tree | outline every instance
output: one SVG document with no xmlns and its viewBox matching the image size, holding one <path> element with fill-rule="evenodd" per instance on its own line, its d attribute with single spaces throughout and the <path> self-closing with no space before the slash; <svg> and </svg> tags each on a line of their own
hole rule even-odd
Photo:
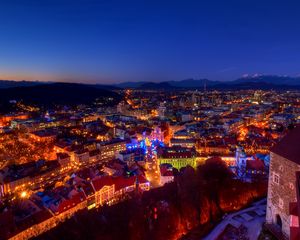
<svg viewBox="0 0 300 240">
<path fill-rule="evenodd" d="M 232 179 L 232 172 L 228 168 L 224 161 L 219 157 L 214 157 L 207 159 L 205 163 L 197 168 L 197 172 L 198 190 L 201 194 L 203 201 L 209 201 L 210 205 L 210 220 L 217 220 L 222 214 L 222 210 L 221 210 L 219 193 Z"/>
</svg>

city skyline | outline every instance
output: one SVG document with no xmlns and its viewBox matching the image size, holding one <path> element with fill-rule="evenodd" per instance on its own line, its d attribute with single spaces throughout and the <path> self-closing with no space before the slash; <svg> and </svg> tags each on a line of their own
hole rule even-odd
<svg viewBox="0 0 300 240">
<path fill-rule="evenodd" d="M 300 35 L 297 29 L 299 3 L 284 4 L 279 2 L 257 1 L 249 1 L 241 3 L 237 1 L 224 2 L 222 1 L 204 2 L 189 1 L 184 3 L 180 1 L 148 2 L 133 1 L 129 2 L 116 1 L 107 3 L 92 1 L 46 1 L 40 2 L 31 0 L 24 3 L 20 1 L 12 1 L 1 4 L 2 13 L 0 18 L 1 40 L 0 79 L 80 82 L 109 84 L 130 81 L 152 81 L 157 82 L 192 78 L 197 79 L 202 78 L 225 81 L 236 79 L 245 74 L 266 74 L 298 76 L 300 72 L 297 68 Z"/>
<path fill-rule="evenodd" d="M 300 240 L 300 235 L 300 49 L 299 13 L 300 2 L 270 0 L 199 0 L 108 0 L 0 0 L 0 239 L 15 240 L 87 239 L 94 240 L 223 240 L 233 239 L 248 240 Z"/>
</svg>

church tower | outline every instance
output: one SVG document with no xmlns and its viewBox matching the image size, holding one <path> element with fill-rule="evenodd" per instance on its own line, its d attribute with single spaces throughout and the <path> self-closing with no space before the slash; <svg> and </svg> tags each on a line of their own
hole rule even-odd
<svg viewBox="0 0 300 240">
<path fill-rule="evenodd" d="M 236 150 L 235 159 L 236 157 L 236 174 L 238 178 L 243 179 L 245 177 L 246 171 L 246 167 L 247 157 L 242 147 L 238 146 Z"/>
</svg>

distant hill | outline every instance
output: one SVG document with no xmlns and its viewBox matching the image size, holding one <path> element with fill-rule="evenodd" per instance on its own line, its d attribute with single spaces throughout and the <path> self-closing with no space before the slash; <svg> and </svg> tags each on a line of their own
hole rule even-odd
<svg viewBox="0 0 300 240">
<path fill-rule="evenodd" d="M 189 79 L 178 81 L 152 82 L 128 82 L 120 84 L 114 85 L 122 88 L 145 89 L 154 90 L 165 89 L 169 90 L 174 89 L 196 89 L 203 90 L 204 88 L 209 89 L 214 89 L 219 90 L 226 89 L 230 90 L 241 89 L 262 89 L 266 90 L 271 89 L 283 89 L 281 90 L 290 89 L 300 89 L 300 77 L 294 77 L 270 75 L 255 75 L 241 78 L 231 81 L 214 81 L 206 79 L 198 79 L 200 80 L 193 79 Z"/>
<path fill-rule="evenodd" d="M 146 81 L 138 82 L 126 82 L 118 84 L 113 85 L 120 88 L 133 88 L 144 89 L 148 87 L 151 88 L 156 88 L 154 87 L 163 88 L 195 88 L 193 87 L 199 88 L 203 88 L 204 84 L 210 85 L 214 85 L 220 83 L 217 81 L 213 81 L 206 79 L 201 79 L 197 80 L 193 79 L 184 79 L 186 80 L 177 81 L 173 81 L 153 82 L 144 82 Z"/>
<path fill-rule="evenodd" d="M 265 83 L 277 85 L 283 85 L 296 86 L 300 86 L 300 77 L 279 76 L 274 75 L 254 75 L 256 76 L 251 76 L 240 78 L 231 82 L 234 84 L 238 84 L 247 82 L 256 83 Z"/>
<path fill-rule="evenodd" d="M 175 89 L 177 88 L 171 85 L 167 82 L 163 82 L 159 83 L 147 82 L 149 83 L 144 83 L 138 87 L 136 88 L 139 89 L 156 90 L 170 90 Z"/>
<path fill-rule="evenodd" d="M 122 99 L 120 95 L 114 92 L 89 85 L 68 83 L 54 83 L 50 84 L 46 84 L 34 86 L 20 87 L 0 89 L 0 103 L 6 103 L 11 100 L 22 101 L 29 104 L 42 105 L 49 106 L 59 104 L 69 105 L 84 104 L 88 104 L 93 102 L 97 98 L 108 102 L 105 104 L 115 104 Z M 109 100 L 109 98 L 112 99 L 114 100 Z"/>
<path fill-rule="evenodd" d="M 114 90 L 118 90 L 127 88 L 145 90 L 175 90 L 194 89 L 203 90 L 204 88 L 209 89 L 217 89 L 215 90 L 229 89 L 233 90 L 238 89 L 266 89 L 264 90 L 273 89 L 300 89 L 300 77 L 279 76 L 275 75 L 254 75 L 240 78 L 230 81 L 214 81 L 207 79 L 187 79 L 179 81 L 148 82 L 143 81 L 139 82 L 127 82 L 116 84 L 109 85 L 101 84 L 80 84 L 83 86 L 89 86 L 98 89 L 107 90 L 109 91 Z M 42 86 L 46 85 L 55 84 L 54 82 L 26 81 L 0 80 L 0 89 L 6 89 L 18 87 L 25 87 Z"/>
<path fill-rule="evenodd" d="M 24 80 L 20 81 L 8 80 L 0 80 L 0 89 L 4 88 L 20 87 L 35 86 L 40 85 L 49 84 L 49 82 L 33 81 L 28 81 Z"/>
<path fill-rule="evenodd" d="M 168 82 L 171 86 L 183 88 L 204 88 L 204 86 L 213 86 L 220 83 L 219 81 L 214 81 L 206 79 L 201 79 L 197 80 L 193 79 L 185 79 L 187 80 L 175 81 L 170 81 Z"/>
<path fill-rule="evenodd" d="M 139 82 L 125 82 L 117 84 L 115 84 L 113 85 L 119 88 L 138 88 L 142 86 L 143 84 L 152 83 L 150 82 L 143 81 Z"/>
<path fill-rule="evenodd" d="M 60 82 L 42 81 L 28 81 L 24 80 L 20 81 L 12 80 L 0 80 L 0 89 L 4 89 L 16 87 L 28 87 L 42 85 L 44 85 L 58 83 Z M 83 84 L 86 85 L 90 85 L 97 88 L 111 90 L 116 90 L 120 89 L 120 87 L 112 85 L 100 84 Z"/>
</svg>

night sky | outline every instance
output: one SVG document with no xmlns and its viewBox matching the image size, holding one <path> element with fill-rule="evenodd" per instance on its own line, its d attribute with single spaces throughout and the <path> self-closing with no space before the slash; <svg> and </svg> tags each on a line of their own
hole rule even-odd
<svg viewBox="0 0 300 240">
<path fill-rule="evenodd" d="M 202 0 L 194 1 L 140 0 L 136 1 L 124 0 L 117 1 L 113 0 L 100 1 L 82 0 L 0 0 L 0 79 L 66 81 L 109 83 L 128 81 L 155 81 L 178 80 L 189 78 L 208 78 L 214 80 L 232 80 L 246 74 L 272 74 L 296 76 L 300 74 L 300 1 L 231 0 Z"/>
</svg>

